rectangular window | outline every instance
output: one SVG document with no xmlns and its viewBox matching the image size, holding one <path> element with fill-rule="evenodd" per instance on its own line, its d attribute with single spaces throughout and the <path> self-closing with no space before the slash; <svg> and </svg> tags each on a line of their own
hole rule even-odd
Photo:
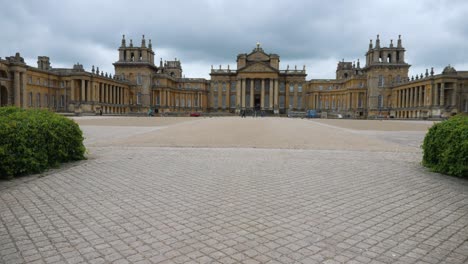
<svg viewBox="0 0 468 264">
<path fill-rule="evenodd" d="M 285 83 L 284 82 L 280 82 L 279 88 L 279 92 L 280 92 L 284 93 L 285 91 Z"/>
<path fill-rule="evenodd" d="M 302 92 L 302 84 L 299 84 L 298 87 L 298 92 Z"/>
<path fill-rule="evenodd" d="M 32 76 L 28 76 L 28 84 L 32 84 L 33 80 L 32 82 Z"/>
<path fill-rule="evenodd" d="M 56 106 L 55 95 L 52 95 L 51 100 L 52 107 L 55 107 Z"/>
<path fill-rule="evenodd" d="M 142 83 L 142 77 L 139 73 L 137 76 L 137 85 L 141 85 Z"/>
<path fill-rule="evenodd" d="M 233 81 L 231 83 L 231 90 L 230 88 L 231 92 L 236 92 L 236 83 L 237 82 Z"/>
<path fill-rule="evenodd" d="M 225 109 L 226 107 L 226 95 L 223 94 L 222 97 L 222 108 Z"/>
<path fill-rule="evenodd" d="M 64 107 L 65 103 L 65 99 L 64 95 L 61 95 L 60 100 L 60 106 L 63 107 Z"/>
<path fill-rule="evenodd" d="M 31 91 L 29 94 L 29 106 L 33 106 L 33 96 Z"/>
<path fill-rule="evenodd" d="M 160 96 L 156 96 L 156 105 L 160 105 Z"/>
<path fill-rule="evenodd" d="M 379 95 L 378 98 L 378 106 L 379 108 L 383 108 L 383 104 L 382 95 Z"/>
<path fill-rule="evenodd" d="M 185 107 L 185 100 L 183 97 L 181 100 L 181 107 Z"/>
<path fill-rule="evenodd" d="M 279 97 L 279 107 L 283 109 L 285 108 L 285 97 L 286 96 L 282 95 L 280 96 Z"/>
<path fill-rule="evenodd" d="M 141 92 L 138 92 L 137 95 L 137 105 L 140 105 L 141 103 Z"/>
<path fill-rule="evenodd" d="M 383 87 L 384 85 L 384 79 L 383 75 L 379 75 L 378 83 L 378 87 Z"/>
<path fill-rule="evenodd" d="M 40 93 L 37 93 L 36 96 L 36 107 L 41 107 L 41 98 Z"/>
<path fill-rule="evenodd" d="M 191 99 L 187 99 L 187 107 L 189 107 L 190 109 L 191 105 Z"/>
<path fill-rule="evenodd" d="M 319 87 L 319 90 L 323 90 L 323 86 L 321 84 Z"/>
<path fill-rule="evenodd" d="M 269 108 L 270 107 L 269 102 L 269 94 L 265 94 L 264 99 L 264 106 L 265 108 Z"/>
<path fill-rule="evenodd" d="M 230 98 L 230 108 L 235 108 L 236 106 L 236 95 L 231 95 Z"/>
<path fill-rule="evenodd" d="M 214 84 L 213 91 L 216 92 L 218 91 L 218 84 L 215 82 Z"/>
<path fill-rule="evenodd" d="M 297 107 L 298 109 L 302 109 L 302 96 L 298 96 L 297 99 Z"/>
<path fill-rule="evenodd" d="M 289 108 L 293 108 L 294 104 L 294 96 L 290 95 L 292 96 L 289 96 Z"/>
<path fill-rule="evenodd" d="M 226 84 L 224 81 L 222 84 L 222 91 L 225 92 L 226 92 Z"/>
<path fill-rule="evenodd" d="M 213 99 L 213 106 L 214 108 L 218 108 L 218 97 L 216 94 Z"/>
<path fill-rule="evenodd" d="M 289 92 L 292 93 L 294 92 L 294 86 L 295 85 L 291 84 L 289 86 Z"/>
<path fill-rule="evenodd" d="M 46 93 L 44 96 L 44 106 L 48 107 L 48 96 Z"/>
</svg>

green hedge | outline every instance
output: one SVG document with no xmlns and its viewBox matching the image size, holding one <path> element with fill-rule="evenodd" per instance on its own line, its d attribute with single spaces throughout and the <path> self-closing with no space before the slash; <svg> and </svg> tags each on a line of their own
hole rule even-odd
<svg viewBox="0 0 468 264">
<path fill-rule="evenodd" d="M 85 148 L 83 144 L 83 137 L 82 132 L 77 124 L 72 120 L 49 111 L 45 110 L 27 110 L 14 107 L 2 107 L 0 110 L 0 178 L 9 178 L 22 175 L 42 172 L 47 169 L 52 167 L 56 167 L 61 163 L 71 161 L 84 159 Z"/>
<path fill-rule="evenodd" d="M 468 115 L 458 115 L 431 127 L 425 137 L 423 145 L 423 165 L 434 171 L 450 175 L 464 177 L 468 177 Z"/>
</svg>

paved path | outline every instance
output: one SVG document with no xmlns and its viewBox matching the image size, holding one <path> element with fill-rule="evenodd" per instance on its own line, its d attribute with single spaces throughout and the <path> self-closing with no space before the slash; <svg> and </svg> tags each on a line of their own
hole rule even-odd
<svg viewBox="0 0 468 264">
<path fill-rule="evenodd" d="M 268 118 L 262 119 L 225 118 L 129 120 L 125 122 L 117 118 L 82 124 L 90 154 L 90 160 L 68 165 L 61 169 L 51 171 L 43 177 L 33 176 L 0 184 L 0 262 L 7 263 L 351 263 L 468 263 L 468 181 L 430 173 L 419 165 L 421 154 L 418 146 L 424 134 L 425 126 L 409 131 L 403 130 L 408 123 L 394 123 L 399 129 L 379 129 L 380 123 L 370 123 L 361 128 L 336 122 Z M 181 142 L 170 141 L 176 136 L 181 136 Z"/>
</svg>

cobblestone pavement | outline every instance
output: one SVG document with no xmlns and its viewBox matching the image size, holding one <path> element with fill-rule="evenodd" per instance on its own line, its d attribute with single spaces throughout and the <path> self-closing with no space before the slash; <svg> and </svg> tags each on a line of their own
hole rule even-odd
<svg viewBox="0 0 468 264">
<path fill-rule="evenodd" d="M 429 172 L 419 165 L 421 155 L 420 151 L 381 151 L 322 149 L 253 148 L 149 147 L 121 145 L 95 144 L 90 149 L 90 159 L 53 170 L 41 177 L 33 176 L 11 182 L 0 183 L 0 201 L 0 262 L 7 263 L 468 263 L 468 181 Z M 161 133 L 177 126 L 182 130 L 197 123 L 192 121 L 150 131 L 135 129 L 112 133 L 112 139 L 151 133 Z M 415 139 L 414 134 L 405 139 L 405 132 L 392 131 L 390 135 L 401 134 L 390 144 L 404 144 Z M 93 126 L 85 128 L 90 145 L 96 142 L 99 129 Z M 368 133 L 361 136 L 382 140 L 385 131 L 372 136 Z M 303 120 L 296 123 L 301 125 L 320 126 L 313 122 Z M 212 119 L 203 122 L 218 122 Z"/>
</svg>

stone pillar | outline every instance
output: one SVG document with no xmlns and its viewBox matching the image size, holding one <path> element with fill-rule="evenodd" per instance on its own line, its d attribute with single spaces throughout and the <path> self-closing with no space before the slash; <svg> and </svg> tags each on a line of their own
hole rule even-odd
<svg viewBox="0 0 468 264">
<path fill-rule="evenodd" d="M 279 81 L 280 80 L 276 79 L 274 81 L 274 106 L 278 112 L 279 106 Z"/>
<path fill-rule="evenodd" d="M 75 100 L 75 90 L 74 81 L 72 78 L 70 81 L 70 100 L 73 101 Z"/>
<path fill-rule="evenodd" d="M 270 79 L 269 84 L 269 109 L 272 110 L 274 108 L 273 101 L 274 96 L 273 91 L 274 80 L 272 79 Z"/>
<path fill-rule="evenodd" d="M 415 87 L 414 88 L 414 101 L 413 105 L 414 107 L 418 107 L 419 93 L 418 88 L 419 90 L 419 86 Z"/>
<path fill-rule="evenodd" d="M 264 107 L 265 103 L 264 105 L 265 95 L 265 88 L 264 86 L 265 82 L 263 78 L 261 81 L 261 99 L 260 104 L 261 110 L 264 110 Z"/>
<path fill-rule="evenodd" d="M 419 102 L 418 106 L 423 107 L 421 106 L 425 106 L 424 105 L 423 90 L 424 86 L 419 86 Z"/>
<path fill-rule="evenodd" d="M 236 110 L 237 114 L 239 111 L 240 106 L 241 108 L 241 80 L 239 79 L 237 79 L 236 84 Z"/>
<path fill-rule="evenodd" d="M 246 79 L 242 79 L 241 90 L 242 94 L 241 99 L 241 104 L 243 109 L 245 109 L 246 105 Z"/>
<path fill-rule="evenodd" d="M 254 106 L 254 96 L 255 90 L 254 83 L 255 85 L 254 80 L 255 79 L 251 79 L 250 82 L 251 82 L 250 89 L 250 108 L 253 108 Z"/>
<path fill-rule="evenodd" d="M 445 103 L 445 94 L 444 96 L 445 83 L 441 83 L 440 98 L 440 106 L 443 107 L 444 107 Z"/>
<path fill-rule="evenodd" d="M 20 79 L 20 73 L 19 71 L 15 71 L 14 74 L 14 105 L 18 107 L 21 107 L 21 96 Z M 33 99 L 34 101 L 34 98 Z"/>
<path fill-rule="evenodd" d="M 82 79 L 81 82 L 81 93 L 80 102 L 86 101 L 85 100 L 86 97 L 85 92 L 86 92 L 85 87 L 85 80 Z"/>
</svg>

